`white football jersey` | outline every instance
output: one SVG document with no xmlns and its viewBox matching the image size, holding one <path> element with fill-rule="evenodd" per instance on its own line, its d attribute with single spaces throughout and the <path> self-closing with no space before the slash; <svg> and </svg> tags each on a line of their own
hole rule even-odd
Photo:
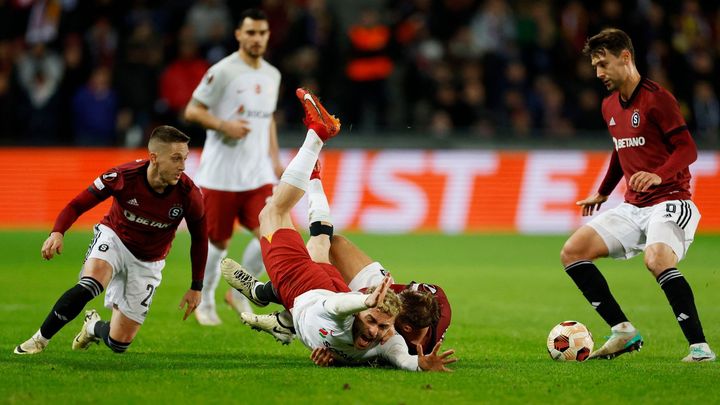
<svg viewBox="0 0 720 405">
<path fill-rule="evenodd" d="M 296 298 L 292 309 L 293 321 L 297 337 L 304 345 L 310 349 L 326 347 L 346 363 L 355 363 L 373 360 L 378 358 L 386 360 L 398 368 L 413 371 L 419 371 L 417 357 L 409 355 L 407 346 L 403 338 L 397 334 L 391 337 L 387 342 L 362 350 L 356 349 L 353 344 L 352 327 L 355 318 L 354 314 L 345 315 L 341 314 L 334 314 L 332 308 L 340 306 L 330 301 L 339 300 L 350 300 L 357 301 L 356 297 L 362 297 L 363 302 L 366 295 L 357 292 L 345 293 L 338 293 L 319 289 L 306 292 Z"/>
<path fill-rule="evenodd" d="M 269 155 L 269 130 L 277 103 L 281 77 L 280 72 L 263 59 L 258 69 L 252 68 L 243 61 L 238 52 L 234 52 L 211 67 L 207 72 L 193 94 L 193 99 L 205 105 L 212 114 L 224 120 L 234 120 L 243 119 L 248 121 L 251 129 L 247 136 L 242 139 L 232 139 L 217 131 L 208 129 L 199 167 L 194 179 L 196 184 L 205 188 L 226 191 L 243 191 L 255 189 L 277 181 Z"/>
</svg>

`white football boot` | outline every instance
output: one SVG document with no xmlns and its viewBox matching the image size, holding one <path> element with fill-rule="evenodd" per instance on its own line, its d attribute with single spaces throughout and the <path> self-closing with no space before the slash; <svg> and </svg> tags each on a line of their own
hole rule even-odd
<svg viewBox="0 0 720 405">
<path fill-rule="evenodd" d="M 262 301 L 256 298 L 254 294 L 254 289 L 260 282 L 252 275 L 245 270 L 240 264 L 229 258 L 226 258 L 221 261 L 221 271 L 223 276 L 230 286 L 239 291 L 253 303 L 258 306 L 263 307 L 268 305 L 268 302 Z"/>
<path fill-rule="evenodd" d="M 712 351 L 707 343 L 699 343 L 697 344 L 690 345 L 690 351 L 688 355 L 681 360 L 684 362 L 711 362 L 716 360 L 716 354 Z"/>
<path fill-rule="evenodd" d="M 259 315 L 251 313 L 242 313 L 240 316 L 243 322 L 248 325 L 253 329 L 257 331 L 262 331 L 271 334 L 276 340 L 284 345 L 287 345 L 291 343 L 294 337 L 293 330 L 280 324 L 277 311 L 269 314 Z"/>
<path fill-rule="evenodd" d="M 34 336 L 29 339 L 21 344 L 15 347 L 14 352 L 16 354 L 24 355 L 31 354 L 36 354 L 42 352 L 46 348 L 48 343 L 44 343 L 39 339 Z"/>
<path fill-rule="evenodd" d="M 638 330 L 637 330 L 628 323 L 623 323 L 620 330 L 612 330 L 612 334 L 601 348 L 592 352 L 588 358 L 589 359 L 605 359 L 609 360 L 628 352 L 639 351 L 643 345 L 643 339 Z"/>
<path fill-rule="evenodd" d="M 205 326 L 217 326 L 223 323 L 219 317 L 214 307 L 204 306 L 201 304 L 195 309 L 194 314 L 197 321 L 200 325 Z"/>
<path fill-rule="evenodd" d="M 92 343 L 98 343 L 100 339 L 90 334 L 88 330 L 88 325 L 90 322 L 94 326 L 96 322 L 101 319 L 99 315 L 96 310 L 93 309 L 86 312 L 83 325 L 80 332 L 76 336 L 73 341 L 72 346 L 72 350 L 87 350 Z"/>
</svg>

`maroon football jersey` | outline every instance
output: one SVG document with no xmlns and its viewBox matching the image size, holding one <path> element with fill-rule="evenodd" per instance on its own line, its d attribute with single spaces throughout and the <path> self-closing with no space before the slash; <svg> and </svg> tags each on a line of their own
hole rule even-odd
<svg viewBox="0 0 720 405">
<path fill-rule="evenodd" d="M 661 184 L 650 188 L 647 192 L 640 193 L 628 188 L 624 198 L 626 202 L 640 207 L 651 206 L 666 200 L 691 199 L 689 165 L 697 156 L 696 147 L 690 135 L 676 99 L 668 91 L 649 79 L 642 79 L 628 101 L 622 101 L 618 90 L 605 98 L 602 105 L 602 114 L 614 143 L 615 152 L 605 180 L 600 188 L 600 194 L 608 195 L 620 180 L 620 168 L 627 183 L 638 170 L 657 174 L 663 179 Z"/>
<path fill-rule="evenodd" d="M 114 196 L 112 206 L 101 222 L 112 229 L 134 256 L 143 261 L 157 261 L 165 258 L 168 254 L 178 226 L 184 217 L 189 223 L 200 221 L 203 217 L 202 194 L 189 177 L 183 173 L 178 183 L 174 186 L 168 186 L 163 193 L 158 193 L 152 189 L 147 179 L 148 160 L 139 160 L 112 168 L 96 178 L 88 190 L 100 200 Z"/>
<path fill-rule="evenodd" d="M 423 349 L 425 354 L 430 353 L 434 347 L 436 343 L 444 339 L 446 331 L 450 325 L 451 319 L 451 308 L 447 297 L 442 288 L 436 285 L 412 282 L 408 285 L 398 284 L 392 284 L 390 287 L 394 292 L 399 293 L 406 289 L 409 289 L 428 292 L 435 296 L 439 306 L 440 317 L 437 323 L 431 326 L 430 332 L 432 333 L 431 338 Z M 416 354 L 416 347 L 408 347 L 410 354 Z"/>
</svg>

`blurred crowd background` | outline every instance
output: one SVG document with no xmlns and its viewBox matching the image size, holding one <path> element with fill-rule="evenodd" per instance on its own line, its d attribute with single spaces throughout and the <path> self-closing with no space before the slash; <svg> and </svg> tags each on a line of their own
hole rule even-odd
<svg viewBox="0 0 720 405">
<path fill-rule="evenodd" d="M 591 0 L 269 0 L 261 1 L 199 0 L 0 0 L 0 144 L 13 145 L 139 146 L 157 124 L 173 124 L 192 134 L 194 146 L 201 146 L 205 131 L 182 121 L 182 111 L 206 69 L 239 47 L 233 35 L 239 14 L 247 7 L 259 7 L 268 14 L 272 34 L 266 59 L 281 70 L 283 78 L 277 116 L 280 133 L 299 130 L 301 113 L 293 91 L 301 85 L 313 89 L 356 135 L 406 135 L 444 139 L 524 139 L 564 141 L 607 136 L 599 107 L 606 93 L 581 50 L 586 39 L 608 25 L 624 29 L 634 41 L 639 72 L 673 91 L 698 142 L 713 147 L 719 142 L 720 115 L 718 70 L 720 66 L 720 7 L 716 1 Z"/>
</svg>

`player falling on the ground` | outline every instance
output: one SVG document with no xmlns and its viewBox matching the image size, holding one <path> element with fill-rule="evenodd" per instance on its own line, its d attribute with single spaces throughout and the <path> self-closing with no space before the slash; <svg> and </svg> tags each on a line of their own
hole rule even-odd
<svg viewBox="0 0 720 405">
<path fill-rule="evenodd" d="M 320 166 L 318 161 L 313 171 L 308 188 L 308 209 L 311 239 L 306 244 L 311 257 L 316 261 L 329 260 L 339 271 L 351 291 L 362 291 L 381 282 L 387 272 L 379 262 L 373 260 L 364 252 L 342 235 L 334 235 L 329 205 L 320 178 Z M 426 353 L 431 351 L 438 342 L 442 341 L 451 320 L 451 308 L 444 291 L 438 286 L 429 284 L 412 282 L 408 284 L 392 284 L 390 288 L 397 293 L 402 303 L 401 310 L 395 321 L 394 328 L 406 341 L 410 354 L 416 354 L 415 345 L 420 343 Z M 269 333 L 282 343 L 287 344 L 291 342 L 293 337 L 292 319 L 287 311 L 261 315 L 250 313 L 241 313 L 241 319 L 254 329 Z M 271 287 L 257 283 L 255 288 L 264 288 L 272 292 Z M 330 239 L 331 246 L 328 253 L 325 237 Z M 252 290 L 243 292 L 252 297 Z M 280 303 L 274 298 L 272 302 Z M 267 305 L 266 301 L 259 303 Z"/>
<path fill-rule="evenodd" d="M 263 11 L 248 8 L 240 17 L 235 37 L 239 44 L 239 49 L 211 67 L 195 90 L 185 112 L 186 119 L 201 124 L 208 131 L 195 181 L 202 188 L 210 242 L 201 304 L 194 313 L 199 324 L 210 326 L 222 323 L 216 311 L 215 292 L 220 278 L 219 261 L 227 255 L 227 249 L 232 236 L 236 218 L 241 225 L 256 237 L 248 243 L 243 255 L 243 265 L 257 277 L 264 271 L 258 240 L 260 236 L 258 216 L 282 171 L 279 157 L 276 126 L 273 114 L 276 109 L 281 77 L 281 73 L 264 59 L 270 34 L 268 18 Z M 238 313 L 252 310 L 245 297 L 230 288 L 224 298 Z"/>
<path fill-rule="evenodd" d="M 261 246 L 264 261 L 275 291 L 265 292 L 278 296 L 286 309 L 291 311 L 298 338 L 311 350 L 326 348 L 335 356 L 350 364 L 382 357 L 398 368 L 409 370 L 447 370 L 445 365 L 454 362 L 451 350 L 438 355 L 439 344 L 426 356 L 420 347 L 417 356 L 409 355 L 405 341 L 398 335 L 390 336 L 400 303 L 395 293 L 389 290 L 390 278 L 386 276 L 380 285 L 368 294 L 351 292 L 335 267 L 328 260 L 313 261 L 300 235 L 293 226 L 290 212 L 307 190 L 310 176 L 324 142 L 339 133 L 340 123 L 324 109 L 317 98 L 304 89 L 297 89 L 297 95 L 305 110 L 304 124 L 309 128 L 303 145 L 287 167 L 275 192 L 260 214 Z M 240 265 L 226 258 L 221 265 L 222 272 L 234 288 L 245 288 L 254 278 L 248 277 Z M 321 235 L 327 253 L 330 247 L 328 235 Z"/>
<path fill-rule="evenodd" d="M 595 218 L 572 235 L 562 248 L 561 259 L 567 273 L 604 320 L 611 326 L 611 337 L 601 348 L 593 352 L 589 358 L 611 359 L 621 354 L 641 348 L 643 341 L 639 332 L 629 321 L 612 295 L 605 279 L 593 262 L 602 256 L 625 260 L 643 252 L 645 264 L 664 292 L 690 346 L 690 353 L 681 360 L 687 362 L 714 361 L 716 356 L 706 342 L 691 288 L 676 266 L 684 258 L 693 239 L 701 215 L 691 199 L 689 165 L 697 158 L 697 151 L 675 98 L 666 90 L 653 81 L 641 77 L 634 63 L 634 51 L 631 40 L 622 30 L 609 28 L 588 39 L 583 52 L 590 57 L 598 77 L 612 93 L 602 102 L 602 113 L 615 146 L 606 175 L 597 193 L 576 203 L 582 207 L 583 216 L 592 215 L 606 200 L 623 176 L 627 183 L 625 202 Z"/>
<path fill-rule="evenodd" d="M 82 329 L 72 343 L 73 350 L 86 349 L 92 343 L 101 340 L 114 352 L 125 352 L 145 320 L 155 292 L 161 281 L 165 260 L 181 220 L 185 218 L 191 237 L 192 282 L 190 288 L 181 299 L 180 308 L 187 306 L 183 320 L 200 304 L 204 268 L 207 252 L 207 236 L 202 199 L 199 190 L 184 172 L 190 137 L 170 126 L 161 126 L 154 129 L 148 142 L 149 158 L 120 165 L 103 173 L 85 190 L 77 196 L 60 212 L 50 235 L 42 246 L 42 255 L 47 261 L 62 252 L 64 234 L 81 215 L 110 197 L 114 199 L 110 210 L 95 228 L 95 234 L 86 256 L 80 280 L 60 297 L 37 332 L 13 351 L 18 354 L 33 354 L 42 352 L 56 333 L 79 314 L 87 303 L 106 289 L 105 305 L 112 310 L 111 322 L 102 321 L 95 310 L 87 311 Z"/>
</svg>

